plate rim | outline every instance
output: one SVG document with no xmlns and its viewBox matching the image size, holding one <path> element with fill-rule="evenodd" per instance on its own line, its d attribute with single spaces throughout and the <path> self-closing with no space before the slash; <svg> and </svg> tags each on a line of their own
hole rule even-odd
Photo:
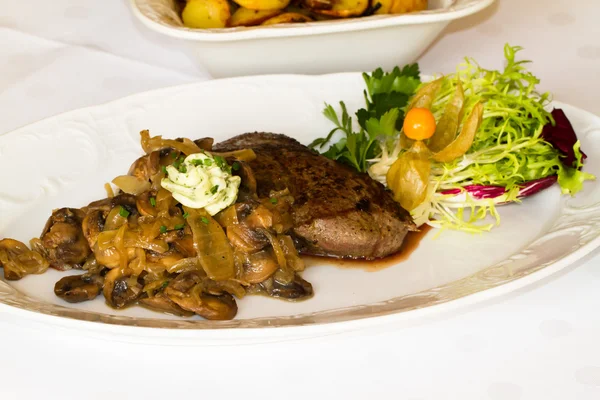
<svg viewBox="0 0 600 400">
<path fill-rule="evenodd" d="M 231 337 L 231 332 L 254 332 L 258 330 L 288 330 L 302 329 L 313 332 L 325 332 L 350 329 L 373 324 L 365 321 L 397 321 L 410 319 L 432 313 L 436 314 L 459 307 L 482 302 L 522 289 L 568 268 L 600 246 L 600 233 L 572 252 L 565 254 L 557 260 L 529 274 L 484 290 L 477 291 L 437 304 L 348 318 L 328 322 L 316 321 L 282 326 L 277 324 L 249 325 L 229 327 L 227 323 L 221 324 L 211 321 L 203 326 L 197 323 L 206 321 L 190 320 L 192 326 L 164 327 L 151 326 L 137 323 L 125 324 L 113 319 L 111 315 L 69 308 L 52 304 L 53 307 L 59 307 L 85 314 L 102 314 L 112 321 L 95 321 L 33 310 L 5 302 L 2 295 L 2 283 L 16 291 L 13 287 L 0 280 L 0 307 L 30 315 L 49 317 L 51 322 L 56 322 L 60 325 L 81 324 L 93 323 L 89 327 L 94 331 L 99 325 L 108 329 L 125 328 L 121 331 L 145 329 L 172 332 L 228 332 L 227 337 Z M 327 79 L 339 79 L 358 77 L 360 73 L 350 72 L 321 75 L 311 75 L 281 74 L 244 77 L 238 77 L 190 83 L 141 92 L 93 106 L 68 111 L 23 126 L 19 128 L 0 134 L 0 139 L 6 135 L 13 135 L 41 124 L 97 109 L 143 100 L 146 96 L 159 96 L 184 90 L 189 90 L 198 86 L 228 82 L 266 81 L 275 79 L 284 81 L 302 79 L 314 80 Z M 554 100 L 553 105 L 574 109 L 583 116 L 597 120 L 599 117 L 585 110 Z M 143 322 L 146 320 L 155 321 L 168 325 L 169 320 L 158 320 L 149 318 L 129 317 L 119 317 Z M 232 321 L 272 320 L 291 317 L 270 317 Z M 334 310 L 327 310 L 320 313 L 342 310 L 338 308 Z M 297 319 L 306 314 L 300 314 L 292 317 Z M 361 306 L 371 306 L 377 303 Z M 245 333 L 240 336 L 249 336 Z"/>
</svg>

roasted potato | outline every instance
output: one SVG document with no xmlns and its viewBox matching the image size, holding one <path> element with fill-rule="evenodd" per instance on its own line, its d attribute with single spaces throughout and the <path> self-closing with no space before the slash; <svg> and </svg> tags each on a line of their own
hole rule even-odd
<svg viewBox="0 0 600 400">
<path fill-rule="evenodd" d="M 370 0 L 304 0 L 304 4 L 310 9 L 315 12 L 321 14 L 336 17 L 354 17 L 359 16 L 365 12 L 369 5 Z"/>
<path fill-rule="evenodd" d="M 375 6 L 380 3 L 380 7 L 375 11 L 375 14 L 379 15 L 384 14 L 388 14 L 392 13 L 390 12 L 393 6 L 394 0 L 373 0 L 373 6 Z"/>
<path fill-rule="evenodd" d="M 283 9 L 289 5 L 290 0 L 235 0 L 236 3 L 245 8 L 253 10 L 266 10 Z"/>
<path fill-rule="evenodd" d="M 177 11 L 181 13 L 184 25 L 191 28 L 216 28 L 280 24 L 285 23 L 296 23 L 344 18 L 367 16 L 374 14 L 380 15 L 387 14 L 400 14 L 425 10 L 428 6 L 428 0 L 186 0 L 176 0 Z"/>
<path fill-rule="evenodd" d="M 263 22 L 262 25 L 271 25 L 285 23 L 291 23 L 308 22 L 313 21 L 311 18 L 305 15 L 297 13 L 293 13 L 284 13 L 277 16 L 271 18 Z"/>
<path fill-rule="evenodd" d="M 277 9 L 265 10 L 253 10 L 241 7 L 234 12 L 229 21 L 228 26 L 232 27 L 245 26 L 252 26 L 259 25 L 263 23 L 268 20 L 272 19 L 281 13 L 281 10 Z"/>
<path fill-rule="evenodd" d="M 391 0 L 392 4 L 391 8 L 389 9 L 389 13 L 394 14 L 399 14 L 419 11 L 426 10 L 428 6 L 428 0 Z"/>
<path fill-rule="evenodd" d="M 225 0 L 188 0 L 188 1 L 182 13 L 182 18 L 185 26 L 193 28 L 224 28 L 231 16 L 229 3 Z"/>
</svg>

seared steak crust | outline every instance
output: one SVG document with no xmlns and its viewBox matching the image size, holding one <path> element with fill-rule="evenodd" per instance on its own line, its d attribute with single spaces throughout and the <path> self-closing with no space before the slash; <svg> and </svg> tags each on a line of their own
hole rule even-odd
<svg viewBox="0 0 600 400">
<path fill-rule="evenodd" d="M 363 259 L 381 258 L 399 251 L 406 233 L 416 229 L 409 214 L 396 203 L 382 185 L 368 176 L 318 154 L 291 138 L 281 134 L 263 133 L 247 133 L 214 145 L 213 151 L 231 151 L 251 147 L 258 157 L 250 163 L 256 179 L 258 195 L 267 198 L 272 190 L 276 191 L 288 188 L 295 200 L 293 233 L 299 244 L 299 251 L 304 254 Z"/>
</svg>

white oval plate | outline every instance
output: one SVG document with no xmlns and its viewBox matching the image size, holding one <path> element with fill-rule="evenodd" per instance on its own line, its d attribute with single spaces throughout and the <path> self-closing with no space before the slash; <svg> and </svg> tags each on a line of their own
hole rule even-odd
<svg viewBox="0 0 600 400">
<path fill-rule="evenodd" d="M 53 294 L 53 285 L 63 274 L 55 271 L 9 283 L 0 280 L 0 303 L 27 315 L 30 319 L 101 335 L 120 335 L 131 340 L 174 343 L 233 344 L 324 335 L 376 326 L 392 321 L 407 321 L 487 300 L 529 285 L 565 268 L 591 251 L 600 244 L 600 186 L 592 181 L 577 198 L 562 197 L 558 188 L 553 187 L 519 204 L 501 207 L 502 225 L 490 233 L 478 236 L 457 232 L 445 232 L 437 239 L 431 230 L 408 260 L 376 273 L 359 269 L 342 269 L 331 265 L 311 266 L 303 276 L 314 285 L 315 296 L 306 302 L 290 303 L 259 296 L 250 296 L 238 301 L 239 312 L 235 320 L 216 322 L 198 318 L 184 319 L 156 313 L 137 307 L 121 311 L 110 309 L 101 299 L 74 305 L 64 302 Z M 285 133 L 306 144 L 329 131 L 332 125 L 321 115 L 324 102 L 334 104 L 343 99 L 351 111 L 363 105 L 363 83 L 360 73 L 317 76 L 279 75 L 218 80 L 148 92 L 99 106 L 66 113 L 0 136 L 0 170 L 3 176 L 0 191 L 0 237 L 11 237 L 25 242 L 39 234 L 52 209 L 60 207 L 80 207 L 105 196 L 104 183 L 125 172 L 133 161 L 140 156 L 139 131 L 147 128 L 155 135 L 196 138 L 210 136 L 219 141 L 247 131 L 267 131 Z M 585 169 L 600 175 L 600 118 L 570 106 L 556 103 L 570 118 L 589 157 Z"/>
</svg>

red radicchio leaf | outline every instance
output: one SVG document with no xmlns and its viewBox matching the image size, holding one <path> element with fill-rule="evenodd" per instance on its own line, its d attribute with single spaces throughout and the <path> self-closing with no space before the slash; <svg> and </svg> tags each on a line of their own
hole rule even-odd
<svg viewBox="0 0 600 400">
<path fill-rule="evenodd" d="M 501 186 L 481 185 L 469 185 L 464 187 L 464 188 L 473 198 L 478 199 L 489 199 L 497 197 L 502 195 L 506 192 L 505 188 Z"/>
<path fill-rule="evenodd" d="M 576 158 L 573 147 L 577 141 L 577 136 L 569 120 L 562 109 L 553 109 L 552 113 L 551 113 L 555 121 L 555 125 L 549 123 L 544 126 L 541 136 L 544 140 L 548 142 L 564 156 L 561 160 L 564 165 L 570 167 L 575 167 Z M 581 150 L 582 160 L 585 160 L 587 156 Z"/>
<path fill-rule="evenodd" d="M 546 177 L 526 182 L 520 185 L 520 188 L 518 197 L 520 198 L 530 196 L 553 185 L 557 180 L 558 176 L 556 175 Z"/>
<path fill-rule="evenodd" d="M 501 186 L 485 185 L 469 185 L 462 188 L 467 191 L 471 197 L 478 200 L 485 199 L 492 199 L 503 195 L 506 193 L 506 189 Z M 519 190 L 518 198 L 522 198 L 530 196 L 553 185 L 557 180 L 557 175 L 553 175 L 546 177 L 526 182 L 519 185 L 520 189 Z M 461 193 L 461 189 L 450 189 L 442 191 L 441 194 L 446 195 L 457 195 Z"/>
</svg>

